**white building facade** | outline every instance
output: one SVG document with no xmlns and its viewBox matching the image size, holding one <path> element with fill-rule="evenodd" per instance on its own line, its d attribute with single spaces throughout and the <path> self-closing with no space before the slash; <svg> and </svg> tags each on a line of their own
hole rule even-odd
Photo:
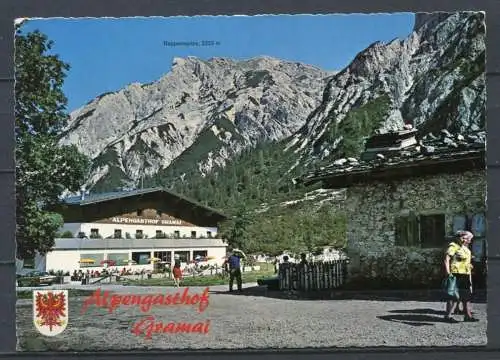
<svg viewBox="0 0 500 360">
<path fill-rule="evenodd" d="M 217 238 L 217 227 L 180 226 L 172 225 L 163 225 L 160 220 L 151 220 L 148 222 L 141 219 L 130 219 L 117 217 L 112 219 L 113 223 L 65 223 L 63 227 L 60 231 L 62 233 L 70 233 L 76 237 L 80 234 L 84 237 L 121 238 L 131 239 L 136 238 L 207 238 Z"/>
<path fill-rule="evenodd" d="M 76 270 L 97 270 L 108 267 L 126 268 L 132 270 L 154 270 L 154 263 L 150 259 L 157 259 L 162 262 L 171 263 L 177 254 L 182 263 L 186 264 L 197 258 L 201 258 L 211 264 L 222 265 L 226 254 L 226 244 L 220 239 L 80 239 L 56 239 L 54 250 L 44 256 L 38 257 L 36 266 L 38 271 L 57 271 L 72 272 Z"/>
</svg>

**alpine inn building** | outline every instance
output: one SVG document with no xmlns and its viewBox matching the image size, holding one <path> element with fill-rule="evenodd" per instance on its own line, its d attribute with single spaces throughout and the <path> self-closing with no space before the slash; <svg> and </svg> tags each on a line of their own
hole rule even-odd
<svg viewBox="0 0 500 360">
<path fill-rule="evenodd" d="M 208 258 L 212 263 L 223 264 L 227 245 L 218 235 L 217 224 L 227 218 L 222 213 L 161 188 L 147 189 L 70 197 L 65 199 L 62 204 L 52 210 L 61 214 L 65 221 L 52 251 L 35 259 L 35 268 L 40 271 L 65 271 L 101 269 L 105 266 L 130 267 L 152 269 L 154 260 L 171 263 L 177 254 L 182 263 L 188 263 L 197 257 Z"/>
</svg>

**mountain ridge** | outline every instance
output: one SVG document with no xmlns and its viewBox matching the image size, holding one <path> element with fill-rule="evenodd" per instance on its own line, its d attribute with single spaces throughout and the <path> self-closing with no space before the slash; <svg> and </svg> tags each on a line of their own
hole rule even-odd
<svg viewBox="0 0 500 360">
<path fill-rule="evenodd" d="M 287 163 L 293 163 L 284 173 L 296 172 L 347 156 L 356 157 L 363 148 L 364 139 L 374 133 L 397 130 L 406 124 L 412 124 L 423 135 L 445 129 L 455 133 L 474 131 L 485 128 L 485 35 L 484 12 L 416 14 L 414 31 L 405 39 L 374 43 L 358 53 L 351 63 L 339 72 L 327 72 L 313 66 L 264 56 L 241 61 L 218 57 L 204 60 L 193 57 L 173 58 L 171 71 L 155 82 L 147 84 L 133 84 L 116 92 L 101 95 L 73 113 L 62 143 L 74 143 L 93 159 L 94 166 L 87 186 L 97 191 L 123 187 L 135 188 L 145 178 L 153 185 L 159 181 L 165 183 L 184 178 L 202 177 L 236 159 L 241 151 L 249 151 L 263 143 L 278 143 L 270 153 L 287 152 Z"/>
<path fill-rule="evenodd" d="M 205 61 L 194 57 L 173 59 L 172 70 L 156 82 L 146 85 L 132 84 L 120 91 L 99 96 L 87 105 L 73 112 L 68 126 L 60 143 L 74 143 L 94 161 L 93 177 L 89 184 L 98 182 L 100 178 L 113 172 L 112 176 L 123 178 L 132 185 L 136 185 L 140 174 L 153 175 L 164 169 L 184 151 L 195 143 L 198 136 L 209 128 L 221 144 L 211 149 L 219 153 L 215 162 L 222 166 L 232 153 L 237 153 L 241 148 L 254 145 L 262 138 L 278 140 L 290 135 L 301 125 L 306 116 L 317 104 L 318 95 L 330 73 L 305 64 L 282 61 L 267 56 L 237 62 L 226 58 L 213 58 Z M 234 124 L 232 131 L 216 127 L 221 122 Z M 205 159 L 206 164 L 201 167 L 208 171 L 212 168 L 210 159 Z M 308 91 L 299 91 L 299 87 L 307 87 Z"/>
</svg>

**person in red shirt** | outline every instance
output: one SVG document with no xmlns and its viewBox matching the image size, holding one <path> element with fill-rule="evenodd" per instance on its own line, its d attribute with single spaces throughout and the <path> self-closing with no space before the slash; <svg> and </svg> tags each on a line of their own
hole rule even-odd
<svg viewBox="0 0 500 360">
<path fill-rule="evenodd" d="M 172 272 L 173 274 L 174 284 L 178 287 L 180 286 L 180 282 L 182 279 L 182 271 L 179 263 L 176 262 L 174 265 Z"/>
</svg>

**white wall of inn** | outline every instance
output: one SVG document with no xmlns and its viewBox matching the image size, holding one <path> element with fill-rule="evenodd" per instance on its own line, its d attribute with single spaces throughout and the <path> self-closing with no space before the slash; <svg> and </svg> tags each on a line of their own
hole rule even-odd
<svg viewBox="0 0 500 360">
<path fill-rule="evenodd" d="M 205 238 L 217 236 L 217 227 L 204 227 L 173 225 L 161 225 L 160 220 L 146 219 L 124 219 L 130 221 L 119 221 L 110 224 L 106 223 L 66 223 L 60 231 L 62 232 L 69 231 L 76 237 L 79 232 L 84 232 L 88 237 L 91 233 L 92 229 L 98 229 L 101 236 L 105 238 L 114 236 L 116 230 L 121 230 L 123 238 L 127 232 L 133 239 L 138 230 L 142 231 L 143 235 L 152 238 L 156 236 L 157 231 L 160 231 L 164 233 L 168 236 L 173 236 L 178 232 L 180 238 L 198 238 L 203 237 Z M 154 222 L 154 221 L 158 222 L 158 225 L 150 224 L 144 224 L 147 222 Z M 138 222 L 134 224 L 130 224 L 131 220 Z"/>
<path fill-rule="evenodd" d="M 39 259 L 37 269 L 41 271 L 59 270 L 72 272 L 72 271 L 81 269 L 85 271 L 89 269 L 103 268 L 99 262 L 89 266 L 80 265 L 80 259 L 96 258 L 96 256 L 103 260 L 108 260 L 110 255 L 115 256 L 120 253 L 125 259 L 133 259 L 133 253 L 147 253 L 150 258 L 155 257 L 155 254 L 161 253 L 168 256 L 173 260 L 175 253 L 189 253 L 189 260 L 194 259 L 196 253 L 205 252 L 207 257 L 211 258 L 210 263 L 222 265 L 226 252 L 226 244 L 220 239 L 129 239 L 128 241 L 124 239 L 111 239 L 107 240 L 97 239 L 56 239 L 55 249 Z M 125 264 L 119 264 L 119 269 L 125 267 L 132 270 L 153 269 L 153 264 L 146 264 L 129 266 Z M 167 246 L 157 246 L 162 244 Z"/>
</svg>

